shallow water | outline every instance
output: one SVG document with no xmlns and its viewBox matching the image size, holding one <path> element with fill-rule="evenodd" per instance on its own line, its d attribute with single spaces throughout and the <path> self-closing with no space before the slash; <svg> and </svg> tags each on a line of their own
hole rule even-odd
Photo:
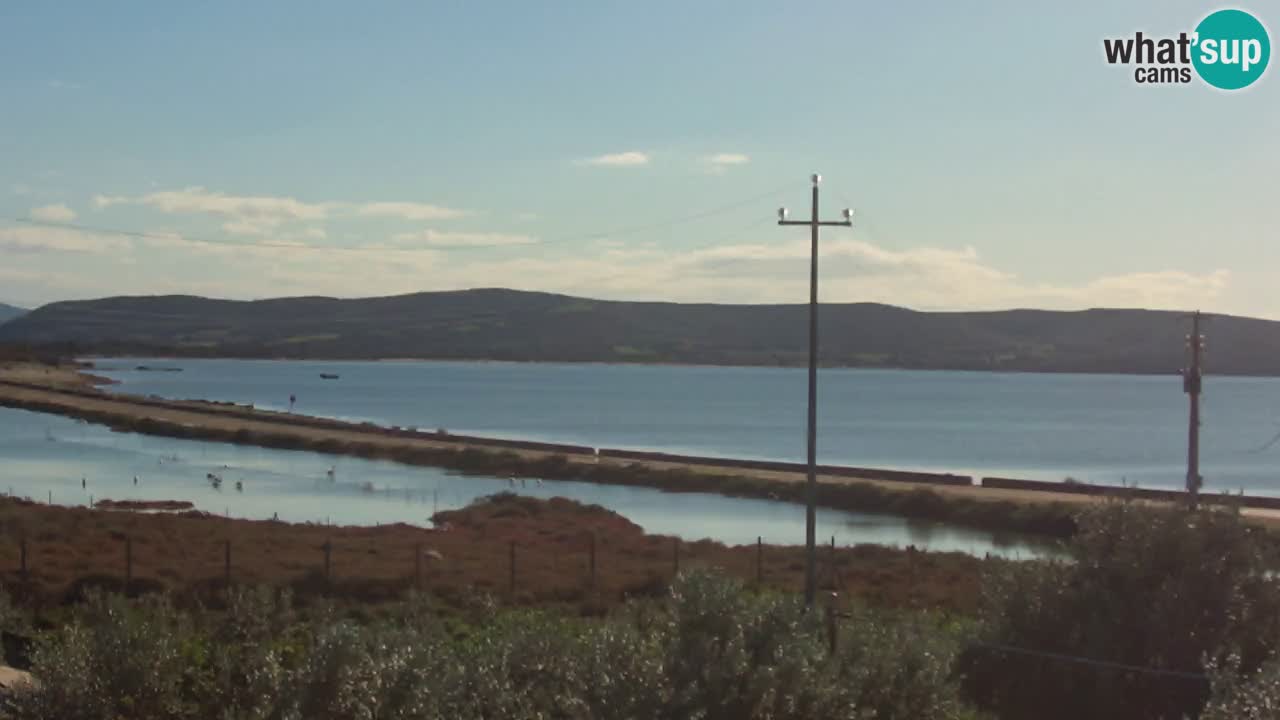
<svg viewBox="0 0 1280 720">
<path fill-rule="evenodd" d="M 478 497 L 505 491 L 540 497 L 562 496 L 616 510 L 652 533 L 676 535 L 688 540 L 709 538 L 730 544 L 750 544 L 760 535 L 766 543 L 801 544 L 804 536 L 804 509 L 799 505 L 705 494 L 672 494 L 653 489 L 558 481 L 511 483 L 507 479 L 454 475 L 438 469 L 355 458 L 113 432 L 104 427 L 54 415 L 0 408 L 0 491 L 63 505 L 87 505 L 91 499 L 191 500 L 199 510 L 243 518 L 370 525 L 397 521 L 427 526 L 434 511 L 460 508 Z M 819 510 L 817 535 L 825 541 L 834 536 L 839 545 L 870 543 L 981 553 L 1033 555 L 1037 546 L 1014 538 L 1003 542 L 988 533 L 887 516 Z M 222 489 L 214 489 L 205 477 L 209 472 L 223 476 Z M 236 481 L 243 482 L 243 492 L 233 489 Z"/>
<path fill-rule="evenodd" d="M 332 362 L 110 359 L 99 362 L 119 391 L 182 398 L 227 400 L 286 410 L 290 393 L 298 397 L 298 412 L 484 435 L 749 458 L 804 461 L 806 376 L 804 369 L 434 362 Z M 818 452 L 821 462 L 1061 481 L 1068 476 L 1091 482 L 1177 488 L 1184 486 L 1188 404 L 1178 376 L 1132 376 L 829 369 L 820 371 Z M 1280 431 L 1280 379 L 1206 377 L 1205 384 L 1201 468 L 1209 490 L 1244 490 L 1257 494 L 1280 495 L 1280 444 L 1266 446 Z M 141 372 L 131 369 L 140 364 L 181 367 L 183 372 Z M 321 372 L 340 374 L 339 380 L 320 379 Z"/>
</svg>

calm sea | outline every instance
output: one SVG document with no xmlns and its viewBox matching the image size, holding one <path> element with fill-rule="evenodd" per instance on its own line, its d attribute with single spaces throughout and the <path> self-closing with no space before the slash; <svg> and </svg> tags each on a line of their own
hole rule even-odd
<svg viewBox="0 0 1280 720">
<path fill-rule="evenodd" d="M 301 413 L 495 436 L 738 457 L 800 461 L 804 459 L 806 372 L 802 369 L 457 362 L 326 362 L 203 360 L 109 359 L 99 361 L 100 372 L 121 382 L 115 390 L 168 397 L 226 400 L 285 410 L 292 393 Z M 1030 374 L 832 369 L 819 372 L 819 455 L 821 462 L 1061 481 L 1068 476 L 1091 482 L 1177 488 L 1184 485 L 1188 404 L 1177 376 Z M 1207 377 L 1203 402 L 1202 471 L 1209 489 L 1280 495 L 1280 442 L 1267 446 L 1280 432 L 1280 379 Z M 137 365 L 180 367 L 182 372 L 139 372 Z M 340 375 L 336 380 L 321 379 L 320 373 Z"/>
</svg>

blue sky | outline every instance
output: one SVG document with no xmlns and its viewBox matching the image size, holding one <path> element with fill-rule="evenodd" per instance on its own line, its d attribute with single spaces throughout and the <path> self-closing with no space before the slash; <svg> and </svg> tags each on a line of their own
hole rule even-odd
<svg viewBox="0 0 1280 720">
<path fill-rule="evenodd" d="M 51 2 L 0 4 L 0 300 L 22 304 L 117 294 L 190 293 L 240 298 L 304 294 L 352 296 L 483 286 L 507 286 L 613 298 L 798 303 L 806 300 L 806 232 L 777 228 L 773 210 L 783 203 L 806 215 L 809 172 L 823 173 L 824 215 L 854 206 L 857 228 L 824 234 L 822 298 L 828 301 L 874 300 L 928 309 L 1125 306 L 1192 308 L 1280 318 L 1275 231 L 1279 228 L 1280 100 L 1275 67 L 1250 90 L 1228 94 L 1198 84 L 1145 87 L 1102 59 L 1102 38 L 1186 31 L 1217 5 L 1182 1 L 1064 4 L 1012 2 L 811 2 L 797 5 L 743 1 L 624 3 Z M 1276 27 L 1280 3 L 1242 5 Z"/>
</svg>

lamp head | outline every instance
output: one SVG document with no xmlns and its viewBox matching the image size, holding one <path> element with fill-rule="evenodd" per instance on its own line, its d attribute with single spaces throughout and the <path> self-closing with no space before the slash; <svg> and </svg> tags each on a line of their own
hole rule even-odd
<svg viewBox="0 0 1280 720">
<path fill-rule="evenodd" d="M 853 216 L 853 210 L 850 208 L 845 208 L 842 212 L 843 218 L 848 222 L 852 222 Z"/>
<path fill-rule="evenodd" d="M 820 184 L 822 178 L 820 174 L 814 173 L 811 177 L 812 184 L 816 186 L 816 185 Z"/>
<path fill-rule="evenodd" d="M 778 216 L 779 222 L 785 221 L 787 219 L 789 212 L 786 207 L 780 207 L 777 212 Z"/>
</svg>

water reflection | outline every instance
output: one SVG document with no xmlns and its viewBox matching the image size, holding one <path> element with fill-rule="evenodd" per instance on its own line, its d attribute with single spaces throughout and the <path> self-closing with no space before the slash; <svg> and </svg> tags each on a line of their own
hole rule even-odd
<svg viewBox="0 0 1280 720">
<path fill-rule="evenodd" d="M 425 525 L 436 511 L 461 508 L 479 497 L 505 491 L 544 498 L 562 496 L 616 510 L 652 533 L 677 535 L 688 540 L 707 538 L 731 544 L 804 542 L 804 508 L 791 504 L 699 493 L 673 494 L 650 489 L 577 482 L 454 475 L 439 469 L 400 465 L 392 462 L 112 432 L 104 427 L 51 415 L 0 408 L 0 491 L 66 505 L 87 505 L 94 499 L 189 500 L 202 510 L 237 517 L 368 525 L 397 522 Z M 994 538 L 991 534 L 891 516 L 847 513 L 818 509 L 817 530 L 820 539 L 834 537 L 838 545 L 872 543 L 991 554 L 1034 554 L 1035 548 L 1022 540 Z"/>
</svg>

